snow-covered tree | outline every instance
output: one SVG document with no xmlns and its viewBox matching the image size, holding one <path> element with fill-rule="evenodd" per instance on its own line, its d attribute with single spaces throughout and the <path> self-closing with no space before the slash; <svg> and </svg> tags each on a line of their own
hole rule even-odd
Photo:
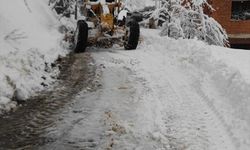
<svg viewBox="0 0 250 150">
<path fill-rule="evenodd" d="M 210 4 L 205 0 L 157 0 L 157 9 L 153 12 L 148 20 L 154 20 L 155 25 L 162 27 L 161 36 L 167 36 L 172 37 L 177 39 L 180 38 L 184 38 L 191 39 L 196 38 L 200 40 L 204 41 L 210 44 L 224 46 L 228 45 L 228 39 L 227 35 L 225 31 L 218 22 L 204 13 L 204 7 L 211 11 L 213 10 Z"/>
</svg>

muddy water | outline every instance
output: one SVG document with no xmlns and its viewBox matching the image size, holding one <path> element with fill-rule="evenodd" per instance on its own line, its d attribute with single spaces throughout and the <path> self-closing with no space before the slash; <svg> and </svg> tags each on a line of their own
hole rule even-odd
<svg viewBox="0 0 250 150">
<path fill-rule="evenodd" d="M 62 60 L 62 70 L 59 76 L 59 82 L 53 91 L 47 92 L 43 92 L 32 98 L 26 103 L 15 111 L 5 116 L 0 118 L 0 149 L 33 149 L 40 146 L 54 141 L 54 139 L 46 137 L 46 134 L 48 134 L 50 128 L 55 126 L 55 122 L 59 119 L 57 117 L 66 105 L 70 103 L 73 98 L 82 90 L 93 91 L 97 88 L 98 84 L 95 79 L 96 75 L 96 68 L 90 54 L 85 53 L 83 54 L 72 54 L 68 56 Z"/>
</svg>

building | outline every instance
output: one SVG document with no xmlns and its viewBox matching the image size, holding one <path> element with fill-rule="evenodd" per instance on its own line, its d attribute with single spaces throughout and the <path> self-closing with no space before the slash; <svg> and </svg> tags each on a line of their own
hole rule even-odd
<svg viewBox="0 0 250 150">
<path fill-rule="evenodd" d="M 211 16 L 221 24 L 226 30 L 228 34 L 230 43 L 232 47 L 243 48 L 250 48 L 250 0 L 210 0 L 212 7 L 216 10 L 211 13 Z"/>
</svg>

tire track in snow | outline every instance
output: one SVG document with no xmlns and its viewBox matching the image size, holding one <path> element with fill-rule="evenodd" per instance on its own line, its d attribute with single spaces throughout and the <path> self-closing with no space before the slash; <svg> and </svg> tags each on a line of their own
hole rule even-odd
<svg viewBox="0 0 250 150">
<path fill-rule="evenodd" d="M 149 87 L 152 87 L 154 95 L 159 95 L 155 98 L 161 105 L 162 119 L 164 124 L 160 132 L 168 139 L 169 145 L 165 143 L 165 149 L 176 150 L 182 149 L 187 150 L 236 150 L 237 146 L 231 133 L 223 122 L 223 119 L 218 115 L 217 111 L 213 109 L 204 101 L 208 101 L 191 86 L 189 86 L 190 82 L 182 73 L 174 61 L 165 53 L 159 51 L 157 52 L 149 51 L 142 55 L 140 60 L 143 65 L 148 66 L 154 65 L 158 68 L 151 68 L 145 67 L 142 73 L 146 71 L 149 75 L 146 80 L 152 83 Z M 150 63 L 147 62 L 148 58 L 150 58 Z"/>
<path fill-rule="evenodd" d="M 55 141 L 46 144 L 39 147 L 40 150 L 51 150 L 49 149 L 58 150 L 69 150 L 67 149 L 74 150 L 83 149 L 92 150 L 97 149 L 100 143 L 101 136 L 102 130 L 97 129 L 100 127 L 99 116 L 97 109 L 98 105 L 98 95 L 95 91 L 96 96 L 92 93 L 86 94 L 84 91 L 74 98 L 74 103 L 71 104 L 70 108 L 64 110 L 64 111 L 60 116 L 63 120 L 58 121 L 56 126 L 50 129 L 52 134 L 46 135 L 49 137 L 54 137 Z"/>
<path fill-rule="evenodd" d="M 158 148 L 156 147 L 162 148 L 164 144 L 163 144 L 156 138 L 152 135 L 149 129 L 156 130 L 151 128 L 155 123 L 157 121 L 152 121 L 152 118 L 155 118 L 154 113 L 154 108 L 153 106 L 149 108 L 147 104 L 149 99 L 147 98 L 152 96 L 148 93 L 151 93 L 151 88 L 147 84 L 145 78 L 138 76 L 134 70 L 136 66 L 140 64 L 139 60 L 129 57 L 127 57 L 127 53 L 100 52 L 96 54 L 96 59 L 99 64 L 103 64 L 105 67 L 103 75 L 104 84 L 103 91 L 100 96 L 101 102 L 99 105 L 113 114 L 115 114 L 115 119 L 111 122 L 111 126 L 109 125 L 110 123 L 106 123 L 108 136 L 102 140 L 104 144 L 109 146 L 108 149 L 120 150 L 121 149 L 137 149 L 150 150 Z M 148 112 L 153 112 L 147 117 Z M 126 131 L 120 134 L 120 131 Z M 112 143 L 112 147 L 110 147 L 110 143 Z M 153 102 L 153 99 L 149 100 Z"/>
<path fill-rule="evenodd" d="M 176 140 L 171 140 L 170 144 L 173 150 L 176 148 L 179 149 L 206 150 L 215 149 L 229 149 L 233 147 L 236 149 L 235 143 L 231 133 L 223 122 L 223 119 L 218 115 L 217 111 L 213 109 L 205 102 L 207 99 L 197 94 L 191 87 L 187 86 L 185 82 L 183 82 L 181 78 L 177 78 L 174 76 L 168 73 L 169 79 L 165 84 L 163 91 L 159 93 L 163 93 L 167 91 L 167 93 L 162 95 L 160 98 L 169 102 L 170 106 L 167 106 L 166 114 L 166 118 L 163 118 L 165 121 L 168 134 L 166 136 L 170 136 Z M 174 71 L 174 69 L 171 70 Z"/>
<path fill-rule="evenodd" d="M 190 105 L 188 101 L 190 99 L 188 95 L 184 95 L 185 99 L 182 98 L 184 97 L 177 94 L 181 91 L 176 92 L 168 81 L 164 83 L 164 88 L 159 92 L 161 101 L 166 101 L 167 105 L 165 105 L 165 109 L 164 111 L 163 118 L 165 125 L 165 131 L 164 135 L 169 139 L 169 146 L 171 150 L 174 149 L 188 149 L 201 150 L 205 150 L 210 147 L 208 146 L 210 145 L 209 138 L 207 134 L 206 125 L 204 119 L 200 116 L 196 114 L 193 110 L 195 106 Z"/>
<path fill-rule="evenodd" d="M 72 98 L 76 96 L 76 94 L 82 90 L 89 90 L 86 88 L 90 87 L 89 91 L 97 89 L 96 77 L 95 66 L 91 64 L 93 60 L 90 55 L 86 54 L 74 54 L 67 57 L 62 63 L 62 72 L 59 76 L 59 82 L 53 91 L 45 92 L 47 91 L 41 93 L 37 96 L 32 98 L 14 112 L 9 115 L 0 118 L 0 149 L 36 149 L 37 145 L 42 145 L 53 142 L 56 140 L 54 137 L 47 137 L 46 135 L 52 132 L 51 128 L 55 127 L 55 122 L 60 118 L 56 115 L 60 113 L 62 108 L 71 102 Z"/>
<path fill-rule="evenodd" d="M 56 150 L 67 149 L 86 149 L 90 150 L 99 149 L 112 149 L 121 145 L 116 141 L 119 136 L 126 134 L 126 130 L 122 125 L 119 120 L 120 115 L 119 111 L 126 111 L 120 107 L 128 104 L 127 101 L 133 94 L 134 90 L 129 88 L 130 82 L 128 78 L 131 72 L 131 70 L 122 65 L 125 63 L 121 60 L 113 58 L 106 56 L 104 61 L 96 65 L 103 67 L 103 73 L 102 73 L 104 80 L 103 87 L 93 93 L 87 94 L 87 95 L 81 92 L 75 99 L 75 103 L 70 110 L 65 111 L 62 116 L 64 121 L 59 122 L 57 127 L 55 129 L 55 135 L 50 135 L 56 137 L 56 141 L 40 147 L 41 150 L 46 149 L 52 149 Z M 80 113 L 75 114 L 71 112 L 71 109 L 77 109 Z M 77 119 L 77 118 L 81 119 L 79 122 L 73 121 Z M 81 114 L 87 109 L 87 114 Z M 106 64 L 109 64 L 106 68 Z M 126 112 L 127 115 L 130 112 Z"/>
<path fill-rule="evenodd" d="M 24 3 L 27 9 L 31 14 L 32 12 L 32 11 L 28 4 L 27 0 L 24 0 Z"/>
<path fill-rule="evenodd" d="M 203 102 L 207 104 L 207 105 L 214 113 L 217 117 L 221 123 L 225 128 L 229 137 L 231 138 L 231 140 L 233 143 L 235 147 L 236 148 L 240 146 L 240 142 L 239 141 L 235 136 L 228 125 L 227 124 L 225 120 L 218 110 L 216 108 L 209 98 L 207 98 L 209 97 L 205 95 L 201 89 L 202 88 L 196 88 L 198 87 L 202 87 L 199 85 L 193 85 L 194 89 L 196 89 L 197 93 L 202 97 Z"/>
<path fill-rule="evenodd" d="M 144 72 L 149 70 L 138 69 L 140 70 L 133 75 L 138 80 L 143 81 L 142 86 L 143 84 L 142 90 L 138 99 L 140 99 L 139 104 L 137 107 L 138 110 L 145 109 L 146 114 L 150 113 L 149 115 L 156 116 L 151 120 L 151 124 L 158 123 L 150 127 L 151 131 L 147 129 L 148 135 L 138 132 L 131 132 L 128 136 L 127 142 L 131 140 L 133 142 L 129 142 L 136 145 L 142 149 L 147 148 L 142 146 L 144 142 L 153 147 L 161 149 L 171 149 L 169 150 L 181 149 L 204 150 L 209 149 L 212 140 L 208 133 L 206 117 L 205 115 L 200 115 L 198 114 L 204 112 L 200 109 L 194 110 L 198 108 L 203 104 L 197 103 L 197 98 L 199 103 L 199 98 L 198 98 L 185 92 L 189 90 L 187 86 L 179 90 L 179 89 L 173 86 L 177 80 L 174 78 L 168 79 L 173 82 L 159 80 L 159 83 L 155 82 L 155 87 L 150 84 L 150 79 L 140 76 L 140 73 L 144 74 Z M 143 113 L 141 116 L 137 116 L 141 122 L 139 123 L 134 122 L 135 126 L 133 130 L 136 131 L 136 125 L 147 123 L 147 118 L 143 119 Z M 120 64 L 128 61 L 118 59 L 111 58 L 112 62 Z M 162 129 L 158 130 L 157 128 L 161 126 L 159 121 L 157 118 L 162 117 L 164 124 Z M 164 77 L 155 76 L 154 77 L 155 73 L 151 73 L 155 81 Z M 163 68 L 163 72 L 162 76 L 166 76 L 167 71 Z M 159 109 L 158 105 L 162 105 L 165 109 Z M 136 65 L 144 64 L 137 60 Z M 141 136 L 146 136 L 150 138 L 138 138 Z M 127 65 L 128 68 L 132 68 L 134 66 Z M 146 141 L 151 139 L 152 141 L 147 143 Z M 112 61 L 114 60 L 120 60 L 118 61 Z M 216 120 L 212 120 L 212 121 L 216 122 Z M 150 73 L 150 71 L 146 73 Z M 160 115 L 160 113 L 164 113 Z M 166 67 L 165 68 L 170 69 Z"/>
</svg>

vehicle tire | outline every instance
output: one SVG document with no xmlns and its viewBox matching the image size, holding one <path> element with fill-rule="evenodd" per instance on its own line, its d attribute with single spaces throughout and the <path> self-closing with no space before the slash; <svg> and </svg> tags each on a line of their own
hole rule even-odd
<svg viewBox="0 0 250 150">
<path fill-rule="evenodd" d="M 88 24 L 83 20 L 79 20 L 77 23 L 77 27 L 75 32 L 74 35 L 74 41 L 75 47 L 74 51 L 77 53 L 85 52 L 86 46 L 87 48 L 88 36 Z"/>
<path fill-rule="evenodd" d="M 124 48 L 127 50 L 133 50 L 137 48 L 138 43 L 140 35 L 140 27 L 138 23 L 139 22 L 134 21 L 130 21 L 132 22 L 128 23 L 128 28 L 125 38 Z"/>
</svg>

